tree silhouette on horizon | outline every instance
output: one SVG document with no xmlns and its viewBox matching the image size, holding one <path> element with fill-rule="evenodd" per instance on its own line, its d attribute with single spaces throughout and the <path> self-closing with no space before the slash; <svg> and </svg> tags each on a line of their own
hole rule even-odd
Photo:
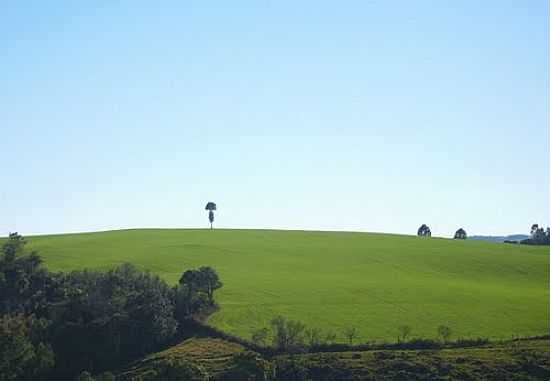
<svg viewBox="0 0 550 381">
<path fill-rule="evenodd" d="M 210 228 L 213 229 L 214 215 L 214 211 L 217 210 L 217 207 L 215 203 L 213 202 L 208 202 L 206 205 L 205 210 L 208 210 L 209 212 L 209 216 Z"/>
</svg>

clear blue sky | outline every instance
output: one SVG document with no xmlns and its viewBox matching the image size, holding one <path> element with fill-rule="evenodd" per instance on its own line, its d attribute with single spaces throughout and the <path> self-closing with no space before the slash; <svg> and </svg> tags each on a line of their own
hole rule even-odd
<svg viewBox="0 0 550 381">
<path fill-rule="evenodd" d="M 218 203 L 217 227 L 349 230 L 413 233 L 422 222 L 430 225 L 435 235 L 448 236 L 461 226 L 471 234 L 498 234 L 527 232 L 531 223 L 550 224 L 550 2 L 546 1 L 254 1 L 104 1 L 82 2 L 7 1 L 0 3 L 0 236 L 14 230 L 24 234 L 144 227 L 207 227 L 208 221 L 204 206 L 209 199 Z"/>
</svg>

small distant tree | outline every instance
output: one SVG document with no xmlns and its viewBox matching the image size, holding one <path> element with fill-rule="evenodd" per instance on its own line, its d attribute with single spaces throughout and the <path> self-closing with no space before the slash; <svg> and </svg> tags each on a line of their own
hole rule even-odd
<svg viewBox="0 0 550 381">
<path fill-rule="evenodd" d="M 305 325 L 298 321 L 288 320 L 280 315 L 271 320 L 274 334 L 273 343 L 278 349 L 287 350 L 296 347 L 302 346 L 304 337 Z"/>
<path fill-rule="evenodd" d="M 214 211 L 218 210 L 217 209 L 217 207 L 215 203 L 213 202 L 208 202 L 205 207 L 206 208 L 204 209 L 209 211 L 209 220 L 211 228 L 212 229 L 213 229 L 214 215 Z"/>
<path fill-rule="evenodd" d="M 454 236 L 454 239 L 465 239 L 467 238 L 467 234 L 465 230 L 462 228 L 461 228 L 457 230 Z"/>
<path fill-rule="evenodd" d="M 398 327 L 398 342 L 406 342 L 412 330 L 410 326 L 406 325 L 402 325 Z"/>
<path fill-rule="evenodd" d="M 448 342 L 449 339 L 452 333 L 451 328 L 445 325 L 440 325 L 437 330 L 438 336 L 444 343 Z"/>
<path fill-rule="evenodd" d="M 418 237 L 419 236 L 426 237 L 431 237 L 431 231 L 429 227 L 425 224 L 422 224 L 419 228 L 417 232 Z"/>
<path fill-rule="evenodd" d="M 320 345 L 321 341 L 321 333 L 322 333 L 321 329 L 317 328 L 309 328 L 305 330 L 305 338 L 306 336 L 307 344 L 311 347 L 312 347 Z"/>
<path fill-rule="evenodd" d="M 324 339 L 326 344 L 331 344 L 335 343 L 337 337 L 336 333 L 330 330 L 326 332 Z"/>
<path fill-rule="evenodd" d="M 358 331 L 355 326 L 351 326 L 349 327 L 345 327 L 343 331 L 344 335 L 348 341 L 349 345 L 353 345 L 353 341 L 358 335 Z"/>
<path fill-rule="evenodd" d="M 269 335 L 269 331 L 268 328 L 264 327 L 254 331 L 252 334 L 252 342 L 257 345 L 261 346 L 265 346 L 267 344 L 267 340 Z"/>
</svg>

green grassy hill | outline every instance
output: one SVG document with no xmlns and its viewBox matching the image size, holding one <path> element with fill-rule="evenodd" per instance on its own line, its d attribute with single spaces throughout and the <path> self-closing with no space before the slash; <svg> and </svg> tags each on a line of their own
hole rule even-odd
<svg viewBox="0 0 550 381">
<path fill-rule="evenodd" d="M 211 325 L 248 338 L 253 329 L 267 325 L 272 317 L 279 314 L 305 322 L 308 326 L 335 330 L 340 337 L 342 327 L 354 325 L 360 330 L 360 340 L 395 340 L 398 326 L 406 324 L 412 327 L 412 336 L 435 337 L 437 325 L 444 324 L 452 328 L 455 337 L 472 337 L 509 338 L 513 335 L 550 334 L 550 248 L 439 239 L 426 239 L 410 236 L 359 233 L 241 230 L 128 230 L 110 232 L 29 237 L 30 245 L 40 251 L 49 269 L 65 271 L 84 267 L 106 269 L 122 262 L 130 262 L 158 274 L 174 284 L 184 270 L 204 265 L 214 266 L 220 274 L 225 286 L 216 295 L 222 309 L 210 318 Z"/>
</svg>

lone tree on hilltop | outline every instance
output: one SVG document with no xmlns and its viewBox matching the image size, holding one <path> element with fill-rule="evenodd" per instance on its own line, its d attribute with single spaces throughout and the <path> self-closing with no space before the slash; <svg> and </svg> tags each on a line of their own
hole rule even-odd
<svg viewBox="0 0 550 381">
<path fill-rule="evenodd" d="M 420 236 L 427 237 L 431 237 L 431 231 L 429 227 L 425 224 L 422 224 L 420 228 L 418 230 L 417 235 Z"/>
<path fill-rule="evenodd" d="M 212 230 L 213 228 L 213 226 L 212 225 L 214 221 L 214 211 L 217 210 L 216 204 L 213 202 L 208 202 L 206 205 L 205 210 L 208 210 L 209 212 L 209 219 L 211 227 Z"/>
<path fill-rule="evenodd" d="M 457 230 L 454 236 L 454 239 L 465 239 L 467 238 L 467 234 L 465 230 L 462 228 L 461 228 Z"/>
</svg>

